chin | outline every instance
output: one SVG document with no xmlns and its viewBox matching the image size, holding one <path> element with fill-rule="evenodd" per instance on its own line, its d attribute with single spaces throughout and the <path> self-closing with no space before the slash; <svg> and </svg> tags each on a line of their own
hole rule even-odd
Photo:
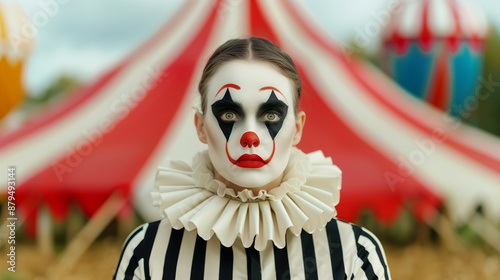
<svg viewBox="0 0 500 280">
<path fill-rule="evenodd" d="M 231 175 L 229 181 L 234 184 L 242 187 L 250 189 L 264 187 L 278 178 L 282 172 L 281 173 L 269 172 L 268 166 L 260 168 L 246 168 L 236 167 L 238 171 L 236 172 L 231 172 Z M 271 174 L 278 174 L 277 176 Z"/>
</svg>

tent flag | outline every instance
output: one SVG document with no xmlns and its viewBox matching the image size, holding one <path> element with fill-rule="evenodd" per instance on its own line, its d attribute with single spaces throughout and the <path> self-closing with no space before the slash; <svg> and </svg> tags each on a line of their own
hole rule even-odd
<svg viewBox="0 0 500 280">
<path fill-rule="evenodd" d="M 338 217 L 353 222 L 363 209 L 369 209 L 382 221 L 390 223 L 396 219 L 403 208 L 410 209 L 420 220 L 432 217 L 443 203 L 448 207 L 455 223 L 463 223 L 472 215 L 478 205 L 482 205 L 486 216 L 497 222 L 500 218 L 500 140 L 452 119 L 410 96 L 376 69 L 352 57 L 347 57 L 328 35 L 315 26 L 299 4 L 290 0 L 268 1 L 242 1 L 229 6 L 223 1 L 189 1 L 150 40 L 98 80 L 52 111 L 40 115 L 26 127 L 0 137 L 0 164 L 14 165 L 23 170 L 18 182 L 18 202 L 20 213 L 27 221 L 33 235 L 38 208 L 46 204 L 55 218 L 65 220 L 70 204 L 76 204 L 89 217 L 116 191 L 130 199 L 129 207 L 134 207 L 147 221 L 159 218 L 149 196 L 156 167 L 167 157 L 190 161 L 193 155 L 206 147 L 198 141 L 194 127 L 192 106 L 197 102 L 197 86 L 204 64 L 216 47 L 230 38 L 254 36 L 264 37 L 282 46 L 296 62 L 303 82 L 303 94 L 299 105 L 307 114 L 305 134 L 299 147 L 306 152 L 322 149 L 343 171 L 343 185 L 338 212 Z"/>
</svg>

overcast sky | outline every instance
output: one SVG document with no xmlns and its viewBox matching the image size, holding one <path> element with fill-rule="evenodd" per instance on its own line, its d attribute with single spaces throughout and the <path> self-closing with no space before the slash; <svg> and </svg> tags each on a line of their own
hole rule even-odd
<svg viewBox="0 0 500 280">
<path fill-rule="evenodd" d="M 85 80 L 92 79 L 107 69 L 151 36 L 182 4 L 182 0 L 79 0 L 16 0 L 24 6 L 28 17 L 34 21 L 33 17 L 45 13 L 45 18 L 39 17 L 36 31 L 36 48 L 26 66 L 26 81 L 29 91 L 35 95 L 63 73 L 76 76 Z M 373 20 L 374 14 L 386 8 L 388 3 L 400 0 L 296 0 L 304 3 L 314 17 L 336 40 L 346 43 L 350 42 L 355 33 L 369 21 Z M 500 18 L 497 14 L 500 10 L 500 0 L 473 0 L 483 8 L 494 25 L 500 26 Z M 377 48 L 375 40 L 369 48 Z"/>
</svg>

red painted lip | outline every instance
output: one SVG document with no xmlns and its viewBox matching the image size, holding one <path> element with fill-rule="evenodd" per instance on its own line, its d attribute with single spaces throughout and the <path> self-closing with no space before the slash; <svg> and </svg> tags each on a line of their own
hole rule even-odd
<svg viewBox="0 0 500 280">
<path fill-rule="evenodd" d="M 266 163 L 261 157 L 255 154 L 244 154 L 238 158 L 234 164 L 240 167 L 245 168 L 258 168 L 262 167 L 267 164 Z"/>
<path fill-rule="evenodd" d="M 273 139 L 273 150 L 269 158 L 265 160 L 262 159 L 259 155 L 253 154 L 244 154 L 237 159 L 236 160 L 232 158 L 231 157 L 228 150 L 228 144 L 226 141 L 226 154 L 230 162 L 234 164 L 239 167 L 246 168 L 260 168 L 268 164 L 272 159 L 274 155 L 275 149 L 275 143 Z"/>
</svg>

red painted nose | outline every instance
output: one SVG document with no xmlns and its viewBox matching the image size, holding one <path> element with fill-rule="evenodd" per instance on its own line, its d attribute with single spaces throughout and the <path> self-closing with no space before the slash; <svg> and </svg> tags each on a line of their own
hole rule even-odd
<svg viewBox="0 0 500 280">
<path fill-rule="evenodd" d="M 245 132 L 241 138 L 240 143 L 243 147 L 247 147 L 248 146 L 249 148 L 253 146 L 253 147 L 257 147 L 260 143 L 259 137 L 253 132 Z"/>
</svg>

